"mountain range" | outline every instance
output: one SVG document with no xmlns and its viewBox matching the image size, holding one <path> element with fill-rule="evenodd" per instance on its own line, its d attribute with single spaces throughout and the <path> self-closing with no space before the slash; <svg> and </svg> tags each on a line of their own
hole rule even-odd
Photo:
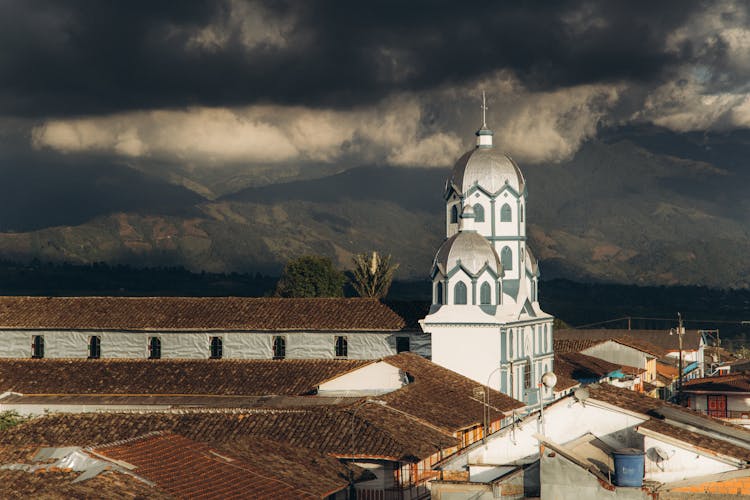
<svg viewBox="0 0 750 500">
<path fill-rule="evenodd" d="M 278 273 L 285 260 L 304 254 L 325 254 L 343 268 L 350 266 L 352 254 L 375 250 L 389 254 L 400 264 L 398 279 L 421 279 L 427 276 L 434 254 L 444 237 L 443 188 L 449 169 L 319 165 L 307 167 L 236 166 L 201 170 L 177 165 L 142 167 L 66 157 L 64 165 L 40 162 L 17 169 L 7 158 L 0 167 L 0 193 L 5 201 L 0 221 L 0 258 L 75 263 L 104 262 L 142 266 L 181 265 L 193 271 Z M 528 224 L 530 243 L 539 260 L 544 278 L 567 278 L 582 281 L 661 285 L 698 284 L 719 288 L 746 287 L 750 284 L 749 200 L 746 191 L 750 176 L 745 164 L 750 152 L 750 134 L 676 134 L 652 127 L 601 130 L 597 139 L 584 143 L 572 159 L 556 164 L 520 165 L 528 183 Z"/>
</svg>

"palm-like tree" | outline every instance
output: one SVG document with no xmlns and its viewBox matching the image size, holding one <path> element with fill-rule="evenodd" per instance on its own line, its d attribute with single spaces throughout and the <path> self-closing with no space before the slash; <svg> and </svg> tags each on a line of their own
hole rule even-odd
<svg viewBox="0 0 750 500">
<path fill-rule="evenodd" d="M 400 264 L 391 264 L 391 256 L 383 257 L 379 256 L 377 252 L 357 254 L 353 257 L 354 266 L 352 285 L 356 291 L 361 297 L 384 298 L 387 294 L 392 282 L 393 276 Z"/>
</svg>

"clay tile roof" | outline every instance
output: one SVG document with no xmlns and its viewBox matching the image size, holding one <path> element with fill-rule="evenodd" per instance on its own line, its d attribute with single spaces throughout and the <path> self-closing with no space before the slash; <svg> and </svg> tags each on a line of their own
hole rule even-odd
<svg viewBox="0 0 750 500">
<path fill-rule="evenodd" d="M 292 298 L 186 297 L 9 297 L 0 297 L 0 329 L 142 330 L 165 331 L 227 331 L 234 330 L 267 331 L 296 330 L 321 331 L 397 331 L 404 328 L 405 322 L 399 315 L 378 300 L 354 298 Z"/>
<path fill-rule="evenodd" d="M 474 397 L 474 390 L 483 385 L 429 361 L 413 353 L 402 353 L 382 359 L 407 373 L 411 380 L 409 384 L 399 390 L 380 396 L 379 399 L 386 401 L 390 406 L 422 420 L 452 432 L 483 423 L 484 406 L 482 402 Z M 491 420 L 502 418 L 502 414 L 524 407 L 524 403 L 495 390 L 490 390 Z"/>
<path fill-rule="evenodd" d="M 134 360 L 103 359 L 97 360 L 75 359 L 0 359 L 0 392 L 10 391 L 26 394 L 201 394 L 258 396 L 271 395 L 302 395 L 310 393 L 323 381 L 372 362 L 365 360 L 342 360 L 338 359 L 316 360 Z"/>
<path fill-rule="evenodd" d="M 563 354 L 572 352 L 577 353 L 606 341 L 608 339 L 600 339 L 562 338 L 558 338 L 557 332 L 555 332 L 553 342 L 553 349 L 556 354 Z"/>
<path fill-rule="evenodd" d="M 417 461 L 430 456 L 440 449 L 456 446 L 457 439 L 434 427 L 408 418 L 394 409 L 361 401 L 356 404 L 337 407 L 317 407 L 295 410 L 266 409 L 235 411 L 182 411 L 174 413 L 114 413 L 56 414 L 37 418 L 0 432 L 0 444 L 16 445 L 79 446 L 93 446 L 136 437 L 155 431 L 170 431 L 200 442 L 227 442 L 243 437 L 269 437 L 292 445 L 308 447 L 333 456 L 412 461 Z"/>
<path fill-rule="evenodd" d="M 621 366 L 604 360 L 576 352 L 570 352 L 563 354 L 556 354 L 554 361 L 555 371 L 560 373 L 569 378 L 577 380 L 584 379 L 598 379 L 604 377 L 613 372 L 621 369 Z"/>
<path fill-rule="evenodd" d="M 13 498 L 30 498 L 52 500 L 83 499 L 100 499 L 105 498 L 115 500 L 150 499 L 158 500 L 175 498 L 166 492 L 129 475 L 116 472 L 109 472 L 101 473 L 95 477 L 78 483 L 72 483 L 82 473 L 75 473 L 60 471 L 46 471 L 42 473 L 31 473 L 19 470 L 0 470 L 0 498 L 8 499 Z"/>
<path fill-rule="evenodd" d="M 746 373 L 741 373 L 737 374 L 731 374 L 727 375 L 694 379 L 683 382 L 683 390 L 687 392 L 734 392 L 743 393 L 750 392 L 750 374 Z"/>
<path fill-rule="evenodd" d="M 108 446 L 98 447 L 93 450 L 96 454 L 112 459 L 126 462 L 135 466 L 133 473 L 148 480 L 177 497 L 203 499 L 246 498 L 268 499 L 285 498 L 322 498 L 348 487 L 348 481 L 339 477 L 332 489 L 321 490 L 310 485 L 305 478 L 285 475 L 283 480 L 279 478 L 275 469 L 289 464 L 279 464 L 270 459 L 261 467 L 224 452 L 220 452 L 204 443 L 200 443 L 172 433 L 159 433 Z"/>
<path fill-rule="evenodd" d="M 719 454 L 750 462 L 750 449 L 741 446 L 735 445 L 725 440 L 690 431 L 682 427 L 678 427 L 657 419 L 651 419 L 639 425 L 639 428 L 644 428 L 663 435 L 671 437 L 690 444 L 712 455 Z"/>
<path fill-rule="evenodd" d="M 669 335 L 669 330 L 637 330 L 615 329 L 561 329 L 554 332 L 555 339 L 577 340 L 575 339 L 588 340 L 629 339 L 635 342 L 647 342 L 641 346 L 651 349 L 656 347 L 666 352 L 673 352 L 679 350 L 679 335 Z M 695 350 L 699 348 L 701 338 L 697 330 L 687 330 L 683 338 L 683 350 Z"/>
</svg>

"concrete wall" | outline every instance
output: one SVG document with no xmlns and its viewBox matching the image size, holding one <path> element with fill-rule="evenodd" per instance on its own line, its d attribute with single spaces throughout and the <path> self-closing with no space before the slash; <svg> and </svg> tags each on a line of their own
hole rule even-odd
<svg viewBox="0 0 750 500">
<path fill-rule="evenodd" d="M 101 358 L 129 358 L 140 359 L 149 357 L 148 341 L 151 336 L 158 336 L 161 341 L 161 356 L 165 359 L 207 359 L 210 354 L 210 338 L 216 336 L 222 339 L 223 357 L 230 359 L 268 359 L 273 357 L 273 338 L 280 335 L 286 339 L 286 357 L 292 359 L 325 359 L 334 357 L 334 338 L 340 335 L 347 338 L 349 359 L 375 359 L 396 354 L 396 337 L 409 336 L 411 351 L 427 357 L 431 354 L 431 336 L 417 332 L 406 332 L 394 334 L 389 332 L 335 332 L 161 332 L 44 330 L 46 331 L 4 331 L 0 343 L 0 358 L 29 358 L 32 354 L 32 339 L 35 334 L 44 336 L 45 358 L 87 358 L 90 337 L 94 335 L 101 337 Z"/>
<path fill-rule="evenodd" d="M 648 500 L 652 496 L 640 488 L 605 487 L 597 477 L 562 456 L 547 449 L 542 455 L 540 461 L 541 499 L 568 500 L 595 500 L 612 498 L 632 500 Z"/>
<path fill-rule="evenodd" d="M 662 482 L 669 482 L 678 481 L 701 475 L 705 475 L 736 470 L 736 467 L 714 459 L 701 455 L 690 449 L 680 447 L 674 444 L 648 436 L 644 436 L 644 448 L 646 452 L 645 463 L 646 479 Z M 660 460 L 655 452 L 657 447 L 667 453 L 669 458 L 665 460 Z"/>
</svg>

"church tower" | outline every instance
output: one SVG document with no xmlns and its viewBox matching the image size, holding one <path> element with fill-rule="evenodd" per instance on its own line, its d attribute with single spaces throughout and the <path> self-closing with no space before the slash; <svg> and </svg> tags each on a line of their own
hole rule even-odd
<svg viewBox="0 0 750 500">
<path fill-rule="evenodd" d="M 493 145 L 493 134 L 483 118 L 483 125 L 476 133 L 476 146 L 457 161 L 445 185 L 446 238 L 437 253 L 431 271 L 433 302 L 429 313 L 420 323 L 423 330 L 431 334 L 432 361 L 530 404 L 538 402 L 538 385 L 543 374 L 552 370 L 553 358 L 552 335 L 552 317 L 540 309 L 537 296 L 539 273 L 537 262 L 527 244 L 525 215 L 527 192 L 525 179 L 516 163 Z M 552 398 L 552 390 L 543 388 L 544 400 Z"/>
</svg>

